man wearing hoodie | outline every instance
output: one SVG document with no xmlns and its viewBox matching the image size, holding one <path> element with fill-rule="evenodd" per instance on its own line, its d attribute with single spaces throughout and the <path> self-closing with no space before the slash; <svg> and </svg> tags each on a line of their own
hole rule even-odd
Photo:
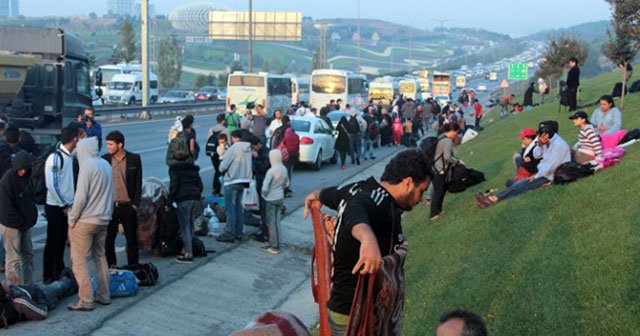
<svg viewBox="0 0 640 336">
<path fill-rule="evenodd" d="M 112 216 L 114 201 L 114 192 L 112 172 L 112 168 L 107 161 L 98 156 L 98 140 L 94 136 L 78 141 L 76 148 L 76 153 L 80 167 L 77 185 L 72 206 L 68 213 L 68 233 L 71 249 L 72 270 L 78 283 L 79 289 L 78 293 L 79 299 L 77 303 L 69 305 L 68 309 L 76 311 L 85 311 L 92 310 L 94 305 L 94 295 L 88 265 L 89 259 L 93 261 L 95 269 L 97 284 L 97 292 L 95 299 L 99 304 L 106 305 L 110 303 L 109 282 L 109 276 L 105 252 L 105 241 L 107 228 Z"/>
<path fill-rule="evenodd" d="M 224 197 L 226 208 L 227 218 L 225 232 L 216 238 L 222 242 L 234 242 L 234 240 L 242 240 L 244 223 L 244 217 L 242 199 L 244 189 L 248 187 L 252 176 L 252 151 L 250 143 L 246 141 L 241 141 L 242 137 L 242 131 L 236 130 L 231 133 L 231 139 L 232 145 L 221 158 L 220 171 L 224 173 Z"/>
<path fill-rule="evenodd" d="M 188 160 L 189 154 L 182 151 L 177 151 L 174 155 L 175 163 L 171 165 L 169 170 L 170 182 L 169 201 L 177 203 L 178 220 L 180 225 L 183 244 L 183 252 L 175 259 L 179 263 L 193 263 L 192 237 L 194 222 L 198 212 L 197 207 L 201 197 L 203 186 L 199 173 L 199 167 Z"/>
<path fill-rule="evenodd" d="M 30 177 L 32 165 L 28 152 L 21 151 L 16 154 L 10 170 L 5 173 L 0 180 L 0 223 L 3 227 L 3 241 L 6 252 L 6 276 L 8 285 L 33 285 L 33 253 L 30 230 L 35 224 L 37 220 L 37 210 L 33 202 L 30 185 Z"/>
<path fill-rule="evenodd" d="M 282 151 L 274 149 L 269 152 L 269 159 L 271 166 L 265 175 L 261 190 L 261 194 L 265 201 L 265 208 L 266 224 L 268 228 L 269 236 L 269 244 L 261 248 L 266 252 L 278 255 L 279 251 L 280 234 L 281 230 L 280 225 L 280 219 L 284 196 L 284 190 L 288 187 L 289 183 L 288 175 L 286 167 L 282 164 Z"/>
</svg>

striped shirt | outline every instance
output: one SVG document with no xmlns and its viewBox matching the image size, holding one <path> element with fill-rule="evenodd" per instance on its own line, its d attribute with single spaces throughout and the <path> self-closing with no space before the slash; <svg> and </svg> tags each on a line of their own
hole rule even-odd
<svg viewBox="0 0 640 336">
<path fill-rule="evenodd" d="M 602 156 L 602 150 L 601 141 L 599 136 L 595 128 L 592 124 L 586 124 L 579 130 L 579 143 L 578 148 L 586 151 L 593 152 L 596 159 L 600 159 Z"/>
</svg>

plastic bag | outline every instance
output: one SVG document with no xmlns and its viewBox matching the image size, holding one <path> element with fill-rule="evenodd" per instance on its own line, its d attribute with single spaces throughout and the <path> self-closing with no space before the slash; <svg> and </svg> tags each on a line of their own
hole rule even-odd
<svg viewBox="0 0 640 336">
<path fill-rule="evenodd" d="M 243 200 L 242 202 L 244 210 L 251 211 L 259 211 L 259 196 L 256 189 L 256 182 L 254 178 L 250 183 L 249 188 L 244 189 L 243 196 Z"/>
</svg>

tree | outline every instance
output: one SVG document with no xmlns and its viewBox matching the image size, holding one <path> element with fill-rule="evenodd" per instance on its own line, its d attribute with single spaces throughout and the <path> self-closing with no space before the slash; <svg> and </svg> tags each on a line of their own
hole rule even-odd
<svg viewBox="0 0 640 336">
<path fill-rule="evenodd" d="M 198 74 L 195 81 L 194 86 L 197 88 L 204 87 L 202 86 L 207 86 L 207 76 L 206 76 L 202 74 Z"/>
<path fill-rule="evenodd" d="M 629 13 L 625 12 L 629 9 L 624 5 L 629 1 L 616 1 L 610 0 L 612 7 L 612 27 L 607 28 L 607 40 L 602 46 L 602 53 L 616 65 L 620 67 L 623 73 L 622 84 L 622 91 L 621 95 L 620 108 L 624 109 L 624 101 L 627 85 L 627 66 L 635 57 L 638 51 L 636 47 L 637 43 L 631 34 L 632 30 L 628 29 L 628 22 L 623 20 L 629 20 Z M 637 7 L 640 11 L 640 6 Z"/>
<path fill-rule="evenodd" d="M 94 67 L 96 63 L 96 56 L 92 54 L 88 53 L 86 53 L 88 61 L 90 67 Z"/>
<path fill-rule="evenodd" d="M 160 82 L 160 86 L 164 88 L 176 88 L 179 84 L 182 71 L 182 60 L 181 62 L 182 54 L 181 49 L 175 37 L 164 38 L 160 41 L 157 53 L 158 75 Z"/>
<path fill-rule="evenodd" d="M 131 23 L 127 17 L 122 24 L 118 32 L 120 38 L 120 42 L 116 48 L 114 48 L 114 52 L 111 58 L 128 63 L 137 59 L 136 39 L 136 35 L 134 31 Z"/>
<path fill-rule="evenodd" d="M 636 0 L 604 0 L 612 6 L 613 21 L 621 30 L 625 30 L 628 35 L 635 45 L 635 48 L 640 48 L 640 1 Z"/>
<path fill-rule="evenodd" d="M 238 62 L 234 62 L 231 67 L 231 72 L 240 71 L 244 70 L 243 69 L 243 66 Z"/>
<path fill-rule="evenodd" d="M 320 48 L 317 48 L 314 52 L 312 60 L 312 66 L 314 70 L 317 69 L 321 69 L 325 68 L 325 65 L 323 63 Z"/>
<path fill-rule="evenodd" d="M 540 64 L 540 68 L 536 73 L 537 77 L 548 79 L 552 86 L 557 80 L 563 76 L 564 70 L 568 63 L 568 60 L 572 57 L 576 57 L 579 61 L 581 66 L 585 61 L 589 54 L 589 45 L 585 42 L 581 40 L 573 33 L 563 33 L 557 38 L 550 35 L 548 38 L 547 48 L 543 56 L 543 60 Z"/>
<path fill-rule="evenodd" d="M 217 86 L 220 87 L 226 87 L 228 81 L 229 73 L 225 72 L 221 72 L 223 73 L 219 73 L 217 79 Z"/>
<path fill-rule="evenodd" d="M 98 17 L 96 13 L 95 12 L 91 12 L 90 14 L 89 12 L 89 18 L 93 21 L 97 20 Z"/>
</svg>

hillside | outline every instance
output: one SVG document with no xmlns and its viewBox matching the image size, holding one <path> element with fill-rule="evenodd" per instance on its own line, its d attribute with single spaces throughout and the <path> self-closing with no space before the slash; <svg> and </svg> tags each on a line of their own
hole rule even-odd
<svg viewBox="0 0 640 336">
<path fill-rule="evenodd" d="M 607 27 L 609 27 L 611 22 L 608 20 L 603 20 L 599 21 L 589 22 L 564 28 L 553 30 L 545 30 L 520 38 L 523 40 L 532 40 L 547 41 L 549 34 L 574 33 L 584 40 L 590 42 L 596 40 L 601 39 L 605 36 Z"/>
<path fill-rule="evenodd" d="M 409 257 L 406 266 L 407 289 L 403 323 L 407 336 L 432 334 L 441 313 L 457 308 L 466 308 L 477 312 L 487 320 L 490 335 L 640 335 L 640 307 L 638 303 L 640 268 L 640 212 L 638 206 L 638 166 L 640 162 L 640 144 L 629 147 L 621 163 L 589 177 L 565 186 L 551 186 L 481 209 L 475 207 L 474 193 L 492 188 L 503 189 L 505 180 L 515 175 L 511 154 L 519 149 L 519 141 L 516 137 L 522 128 L 535 126 L 542 120 L 554 119 L 560 122 L 560 135 L 571 145 L 576 141 L 578 133 L 565 112 L 559 113 L 557 100 L 535 109 L 497 121 L 495 109 L 485 117 L 485 128 L 476 139 L 456 149 L 456 154 L 470 166 L 485 172 L 488 181 L 461 194 L 447 194 L 444 206 L 445 215 L 435 222 L 428 221 L 429 208 L 422 205 L 404 217 L 404 232 L 410 244 Z M 620 72 L 615 72 L 583 81 L 582 104 L 594 101 L 602 94 L 611 92 L 612 85 L 621 78 Z M 623 126 L 628 129 L 640 127 L 640 93 L 628 97 L 623 115 Z M 593 107 L 584 110 L 591 115 Z"/>
</svg>

